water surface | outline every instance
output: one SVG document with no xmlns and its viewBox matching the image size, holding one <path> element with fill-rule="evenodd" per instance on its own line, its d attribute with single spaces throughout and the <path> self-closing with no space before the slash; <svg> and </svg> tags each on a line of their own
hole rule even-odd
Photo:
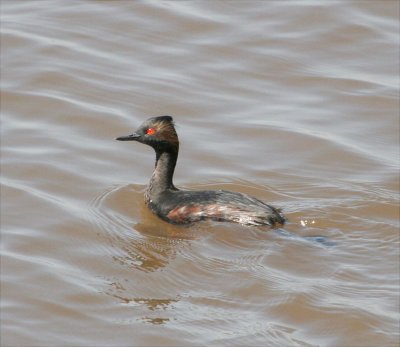
<svg viewBox="0 0 400 347">
<path fill-rule="evenodd" d="M 202 346 L 399 346 L 399 5 L 398 1 L 137 2 L 133 1 L 2 1 L 1 10 L 1 346 Z M 137 143 L 120 143 L 113 138 L 130 133 L 147 117 L 166 114 L 173 115 L 182 144 L 174 184 L 187 189 L 227 189 L 248 193 L 283 209 L 290 222 L 280 230 L 268 230 L 221 223 L 202 223 L 186 228 L 168 225 L 151 214 L 143 204 L 143 193 L 154 164 L 153 150 Z"/>
</svg>

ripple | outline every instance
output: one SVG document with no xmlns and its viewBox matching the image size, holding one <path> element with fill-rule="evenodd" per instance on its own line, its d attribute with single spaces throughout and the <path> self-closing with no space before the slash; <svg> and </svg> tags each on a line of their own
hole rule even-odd
<svg viewBox="0 0 400 347">
<path fill-rule="evenodd" d="M 185 233 L 185 229 L 177 228 L 160 221 L 148 211 L 143 202 L 143 186 L 128 185 L 112 187 L 93 199 L 88 206 L 92 216 L 92 220 L 105 239 L 104 247 L 107 254 L 112 254 L 114 260 L 125 266 L 147 272 L 152 272 L 164 267 L 176 256 L 177 248 L 183 240 L 192 238 L 191 233 Z M 148 218 L 145 223 L 140 222 L 140 218 Z"/>
</svg>

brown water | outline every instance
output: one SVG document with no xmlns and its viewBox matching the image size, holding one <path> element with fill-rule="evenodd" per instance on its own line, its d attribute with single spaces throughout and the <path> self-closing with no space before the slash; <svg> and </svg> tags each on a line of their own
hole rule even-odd
<svg viewBox="0 0 400 347">
<path fill-rule="evenodd" d="M 399 346 L 399 1 L 214 1 L 180 2 L 112 1 L 50 1 L 1 1 L 1 346 L 256 346 Z M 168 225 L 152 215 L 143 204 L 143 193 L 154 164 L 153 150 L 139 144 L 115 142 L 114 137 L 127 134 L 149 116 L 172 114 L 177 124 L 182 146 L 174 184 L 191 189 L 222 188 L 249 193 L 283 209 L 290 222 L 282 229 L 269 231 L 221 223 L 203 223 L 187 228 Z"/>
</svg>

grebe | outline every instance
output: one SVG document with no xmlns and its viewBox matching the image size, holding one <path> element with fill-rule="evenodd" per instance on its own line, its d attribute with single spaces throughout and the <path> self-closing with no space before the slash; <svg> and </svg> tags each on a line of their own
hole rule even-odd
<svg viewBox="0 0 400 347">
<path fill-rule="evenodd" d="M 190 191 L 177 189 L 173 183 L 173 175 L 177 160 L 179 148 L 179 142 L 172 117 L 168 116 L 160 116 L 147 119 L 134 134 L 115 138 L 120 141 L 136 141 L 150 146 L 155 150 L 156 156 L 155 168 L 145 193 L 145 202 L 152 212 L 167 222 L 174 224 L 186 224 L 207 219 L 218 221 L 226 221 L 255 226 L 266 225 L 275 226 L 284 224 L 285 218 L 279 210 L 247 194 L 222 190 Z"/>
</svg>

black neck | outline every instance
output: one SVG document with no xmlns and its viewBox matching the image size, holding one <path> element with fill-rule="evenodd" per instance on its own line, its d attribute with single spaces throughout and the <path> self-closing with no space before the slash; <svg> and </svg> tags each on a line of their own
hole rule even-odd
<svg viewBox="0 0 400 347">
<path fill-rule="evenodd" d="M 149 186 L 149 190 L 152 192 L 161 192 L 168 189 L 176 189 L 173 184 L 173 178 L 174 170 L 176 165 L 178 154 L 178 148 L 167 151 L 160 150 L 156 150 L 156 160 L 155 169 L 152 175 Z"/>
</svg>

